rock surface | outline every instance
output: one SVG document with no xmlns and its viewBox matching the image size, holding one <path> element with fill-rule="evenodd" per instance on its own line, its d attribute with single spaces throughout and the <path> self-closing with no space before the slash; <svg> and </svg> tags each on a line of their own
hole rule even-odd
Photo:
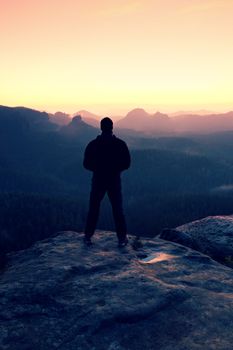
<svg viewBox="0 0 233 350">
<path fill-rule="evenodd" d="M 1 253 L 0 251 L 0 270 L 4 268 L 6 264 L 6 254 L 5 253 Z"/>
<path fill-rule="evenodd" d="M 136 252 L 130 245 L 120 251 L 116 246 L 115 234 L 108 232 L 98 232 L 94 238 L 96 244 L 90 248 L 83 247 L 82 235 L 74 232 L 66 232 L 56 237 L 37 243 L 29 249 L 9 255 L 6 270 L 0 276 L 0 350 L 54 350 L 90 350 L 153 350 L 198 350 L 231 350 L 233 342 L 233 270 L 194 250 L 159 239 L 143 240 L 144 247 Z"/>
<path fill-rule="evenodd" d="M 203 219 L 199 220 L 180 226 L 175 229 L 166 229 L 160 234 L 160 238 L 170 241 L 175 242 L 199 251 L 209 256 L 218 261 L 226 263 L 231 265 L 233 262 L 233 216 L 216 216 L 212 217 L 210 216 Z"/>
</svg>

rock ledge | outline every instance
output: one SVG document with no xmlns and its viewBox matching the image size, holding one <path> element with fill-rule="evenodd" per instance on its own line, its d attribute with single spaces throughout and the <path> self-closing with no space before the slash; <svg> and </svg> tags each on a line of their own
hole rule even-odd
<svg viewBox="0 0 233 350">
<path fill-rule="evenodd" d="M 31 248 L 9 256 L 7 268 L 0 278 L 0 350 L 37 350 L 46 349 L 77 350 L 81 349 L 104 350 L 150 350 L 154 349 L 165 350 L 204 350 L 231 350 L 233 341 L 233 270 L 214 261 L 207 256 L 185 247 L 159 239 L 143 240 L 144 247 L 138 251 L 134 251 L 130 245 L 122 250 L 117 249 L 115 233 L 107 232 L 98 232 L 94 238 L 95 244 L 93 248 L 83 247 L 82 235 L 74 232 L 65 232 L 56 237 L 37 243 Z"/>
</svg>

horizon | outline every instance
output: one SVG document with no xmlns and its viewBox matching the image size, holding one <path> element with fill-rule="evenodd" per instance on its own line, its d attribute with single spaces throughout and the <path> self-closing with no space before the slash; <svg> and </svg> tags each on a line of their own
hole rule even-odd
<svg viewBox="0 0 233 350">
<path fill-rule="evenodd" d="M 192 0 L 188 2 L 181 0 L 152 1 L 128 0 L 112 1 L 98 0 L 94 3 L 89 0 L 83 1 L 67 0 L 49 0 L 44 3 L 37 0 L 17 0 L 13 2 L 1 2 L 0 20 L 2 53 L 0 70 L 1 78 L 1 104 L 11 106 L 20 105 L 49 112 L 62 111 L 71 114 L 81 109 L 90 110 L 97 114 L 121 115 L 138 105 L 147 110 L 159 110 L 166 113 L 182 110 L 196 110 L 205 109 L 213 111 L 224 111 L 232 109 L 233 71 L 232 65 L 233 49 L 231 44 L 233 33 L 231 14 L 233 9 L 233 1 L 225 0 Z"/>
<path fill-rule="evenodd" d="M 203 116 L 223 114 L 228 113 L 233 111 L 233 108 L 222 110 L 224 109 L 218 110 L 208 110 L 204 108 L 197 109 L 193 110 L 189 109 L 184 109 L 167 111 L 157 108 L 137 106 L 132 108 L 128 110 L 122 110 L 121 114 L 117 113 L 99 113 L 95 111 L 77 107 L 74 112 L 69 113 L 68 111 L 64 110 L 52 110 L 38 109 L 32 106 L 22 106 L 18 105 L 8 106 L 0 104 L 0 106 L 14 108 L 26 108 L 39 111 L 40 112 L 44 112 L 49 114 L 62 113 L 66 114 L 71 118 L 77 115 L 82 112 L 86 112 L 92 114 L 94 119 L 98 120 L 104 116 L 108 116 L 112 118 L 114 122 L 115 122 L 126 116 L 130 111 L 138 109 L 142 109 L 150 115 L 152 115 L 158 112 L 163 114 L 167 114 L 171 118 L 181 115 L 196 115 Z"/>
</svg>

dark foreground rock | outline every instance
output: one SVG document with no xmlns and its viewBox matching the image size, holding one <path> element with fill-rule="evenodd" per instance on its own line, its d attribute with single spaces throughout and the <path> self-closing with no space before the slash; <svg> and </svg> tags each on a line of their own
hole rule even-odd
<svg viewBox="0 0 233 350">
<path fill-rule="evenodd" d="M 0 270 L 4 268 L 6 264 L 6 254 L 4 253 L 0 253 Z"/>
<path fill-rule="evenodd" d="M 233 342 L 233 270 L 214 261 L 207 256 L 185 247 L 159 239 L 145 240 L 143 249 L 135 252 L 131 246 L 119 250 L 116 246 L 116 239 L 113 233 L 106 232 L 96 233 L 95 246 L 91 248 L 84 247 L 82 243 L 82 235 L 72 232 L 67 232 L 54 238 L 36 244 L 30 249 L 10 255 L 6 270 L 0 277 L 0 350 L 51 350 L 55 349 L 68 350 L 90 349 L 95 350 L 153 350 L 198 350 L 231 350 Z"/>
<path fill-rule="evenodd" d="M 212 216 L 199 220 L 180 226 L 175 229 L 166 229 L 160 234 L 160 238 L 170 241 L 175 242 L 199 251 L 211 257 L 216 260 L 224 263 L 233 266 L 233 216 L 217 216 L 211 217 Z"/>
</svg>

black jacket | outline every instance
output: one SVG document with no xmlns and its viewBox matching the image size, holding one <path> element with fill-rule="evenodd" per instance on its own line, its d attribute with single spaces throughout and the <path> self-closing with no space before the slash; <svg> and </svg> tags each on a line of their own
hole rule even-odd
<svg viewBox="0 0 233 350">
<path fill-rule="evenodd" d="M 113 135 L 106 135 L 102 134 L 88 144 L 85 151 L 83 164 L 85 168 L 97 174 L 112 175 L 122 172 L 130 167 L 130 156 L 128 148 L 125 142 Z"/>
</svg>

